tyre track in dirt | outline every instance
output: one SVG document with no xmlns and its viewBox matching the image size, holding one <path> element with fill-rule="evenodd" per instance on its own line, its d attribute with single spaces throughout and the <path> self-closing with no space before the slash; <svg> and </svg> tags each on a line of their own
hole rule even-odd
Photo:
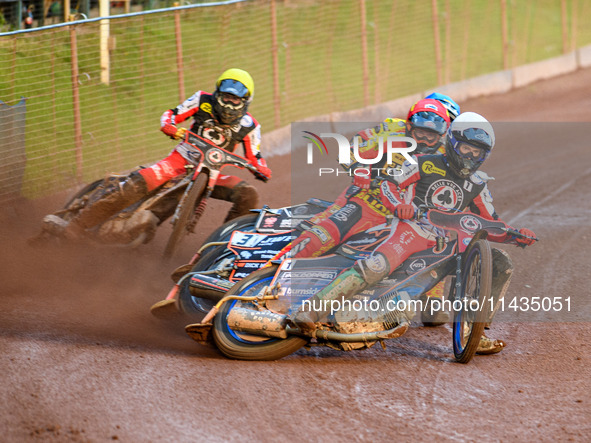
<svg viewBox="0 0 591 443">
<path fill-rule="evenodd" d="M 23 240 L 34 232 L 41 216 L 63 202 L 63 196 L 22 205 L 2 213 L 0 237 L 0 276 L 3 307 L 0 311 L 0 369 L 5 381 L 0 391 L 0 425 L 7 441 L 207 441 L 275 441 L 279 439 L 377 441 L 392 439 L 466 441 L 491 439 L 512 441 L 559 440 L 588 441 L 591 411 L 591 346 L 589 291 L 585 278 L 589 273 L 589 166 L 591 162 L 590 123 L 591 70 L 584 70 L 498 96 L 484 97 L 461 103 L 463 109 L 480 112 L 492 121 L 502 121 L 496 150 L 483 169 L 496 178 L 490 185 L 498 212 L 505 219 L 534 229 L 542 241 L 527 250 L 507 246 L 516 268 L 508 296 L 569 295 L 580 304 L 574 318 L 585 322 L 534 321 L 525 314 L 494 323 L 489 335 L 507 340 L 508 348 L 496 356 L 477 356 L 467 366 L 453 363 L 450 327 L 426 328 L 416 325 L 401 339 L 389 342 L 386 347 L 348 353 L 325 349 L 302 350 L 278 362 L 239 362 L 226 360 L 214 350 L 196 344 L 183 334 L 182 324 L 164 324 L 150 317 L 148 307 L 169 292 L 171 267 L 162 266 L 156 257 L 163 248 L 167 231 L 159 233 L 154 243 L 136 251 L 97 250 L 81 248 L 28 249 Z M 274 180 L 259 186 L 263 202 L 275 206 L 288 205 L 292 189 L 290 156 L 270 157 Z M 182 249 L 182 257 L 190 257 L 200 240 L 220 223 L 228 204 L 212 201 L 201 233 Z M 565 121 L 561 134 L 551 129 L 554 124 L 542 123 L 538 132 L 509 122 Z M 326 198 L 339 189 L 309 189 Z M 304 183 L 298 193 L 309 192 Z"/>
</svg>

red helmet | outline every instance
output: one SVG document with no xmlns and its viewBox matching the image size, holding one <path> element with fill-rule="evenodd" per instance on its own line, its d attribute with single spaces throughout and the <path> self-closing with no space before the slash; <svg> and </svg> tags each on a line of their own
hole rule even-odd
<svg viewBox="0 0 591 443">
<path fill-rule="evenodd" d="M 441 139 L 444 135 L 449 127 L 450 123 L 450 117 L 448 112 L 444 105 L 437 100 L 431 99 L 421 99 L 410 108 L 407 118 L 407 136 L 413 137 L 417 142 L 417 153 L 434 153 L 441 144 Z"/>
</svg>

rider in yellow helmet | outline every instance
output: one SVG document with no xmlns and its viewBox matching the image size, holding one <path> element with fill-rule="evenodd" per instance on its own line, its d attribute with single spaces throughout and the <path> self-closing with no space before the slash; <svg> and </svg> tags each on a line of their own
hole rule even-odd
<svg viewBox="0 0 591 443">
<path fill-rule="evenodd" d="M 260 152 L 260 124 L 246 111 L 254 96 L 254 82 L 249 73 L 241 69 L 233 68 L 225 71 L 216 81 L 216 88 L 214 94 L 198 91 L 175 108 L 165 111 L 161 117 L 161 131 L 172 138 L 177 139 L 181 138 L 185 131 L 176 125 L 192 117 L 193 121 L 190 130 L 220 147 L 232 152 L 241 144 L 243 148 L 245 156 L 256 169 L 255 178 L 265 181 L 271 178 L 271 172 Z M 181 143 L 175 147 L 168 156 L 150 167 L 134 170 L 121 185 L 106 187 L 98 199 L 86 207 L 69 223 L 55 215 L 47 216 L 44 222 L 51 227 L 53 231 L 61 230 L 65 237 L 73 239 L 80 237 L 80 231 L 91 228 L 105 221 L 116 213 L 136 202 L 153 190 L 179 175 L 186 173 L 185 166 L 193 162 L 193 154 L 191 146 Z M 255 188 L 236 176 L 220 175 L 211 197 L 232 202 L 233 205 L 226 217 L 226 221 L 248 213 L 250 209 L 258 207 L 258 194 Z"/>
</svg>

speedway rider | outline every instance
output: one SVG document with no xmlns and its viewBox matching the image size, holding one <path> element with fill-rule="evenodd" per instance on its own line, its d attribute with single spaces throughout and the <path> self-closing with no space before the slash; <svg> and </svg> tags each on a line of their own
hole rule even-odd
<svg viewBox="0 0 591 443">
<path fill-rule="evenodd" d="M 388 196 L 396 193 L 396 185 L 388 181 L 379 182 L 374 178 L 387 176 L 388 172 L 402 165 L 404 158 L 397 155 L 392 157 L 393 163 L 388 163 L 384 160 L 371 166 L 371 174 L 365 175 L 354 173 L 354 183 L 346 188 L 329 208 L 310 220 L 312 227 L 300 235 L 292 244 L 291 254 L 295 257 L 317 257 L 345 241 L 351 236 L 372 227 L 386 222 L 386 217 L 392 214 Z M 380 136 L 384 140 L 389 136 L 412 137 L 417 143 L 416 154 L 440 150 L 443 137 L 449 125 L 449 116 L 447 110 L 440 102 L 430 99 L 423 99 L 415 103 L 408 112 L 407 120 L 390 118 L 377 126 L 360 132 L 355 137 L 360 137 L 359 154 L 361 158 L 375 158 Z M 348 170 L 355 172 L 360 163 L 352 163 Z"/>
<path fill-rule="evenodd" d="M 193 122 L 190 130 L 220 147 L 233 152 L 239 144 L 243 145 L 245 157 L 257 170 L 255 178 L 265 181 L 271 178 L 271 172 L 260 152 L 260 125 L 247 111 L 254 95 L 254 82 L 249 73 L 240 69 L 233 68 L 225 71 L 216 81 L 216 88 L 213 94 L 201 91 L 197 92 L 175 108 L 165 111 L 161 118 L 161 131 L 175 140 L 182 138 L 186 130 L 175 126 L 192 117 Z M 182 143 L 175 147 L 167 157 L 150 167 L 139 169 L 131 172 L 120 186 L 115 185 L 106 187 L 94 203 L 86 207 L 69 223 L 54 215 L 45 216 L 44 223 L 63 233 L 65 237 L 74 239 L 79 238 L 82 231 L 102 223 L 116 213 L 139 200 L 150 192 L 177 176 L 186 173 L 185 165 L 192 163 L 190 147 Z M 221 174 L 212 193 L 213 198 L 230 201 L 233 205 L 227 215 L 226 221 L 248 213 L 251 208 L 258 207 L 258 194 L 255 188 L 237 177 Z"/>
<path fill-rule="evenodd" d="M 491 124 L 479 114 L 468 112 L 460 115 L 450 126 L 446 143 L 446 154 L 416 156 L 417 165 L 406 161 L 402 166 L 402 174 L 387 179 L 398 185 L 399 192 L 396 197 L 399 203 L 390 208 L 398 217 L 393 219 L 390 236 L 379 245 L 370 257 L 357 261 L 319 292 L 313 296 L 308 306 L 320 306 L 323 300 L 330 300 L 342 297 L 346 299 L 381 280 L 387 276 L 412 254 L 436 245 L 436 229 L 425 220 L 413 220 L 417 206 L 421 204 L 435 205 L 445 210 L 463 211 L 467 207 L 474 213 L 491 220 L 498 220 L 487 185 L 489 178 L 485 173 L 478 170 L 491 153 L 495 143 L 495 135 Z M 493 296 L 498 300 L 505 295 L 512 271 L 510 260 L 506 254 L 497 249 L 493 254 Z M 303 330 L 313 330 L 316 322 L 326 316 L 326 312 L 299 310 L 294 317 L 294 323 Z M 501 351 L 505 345 L 502 341 L 490 339 L 483 334 L 477 352 L 481 354 L 488 354 Z M 515 242 L 528 245 L 535 241 L 530 238 L 517 238 Z M 521 229 L 519 233 L 532 238 L 536 235 L 530 229 Z M 488 322 L 492 321 L 493 311 Z M 503 240 L 510 241 L 508 236 Z"/>
<path fill-rule="evenodd" d="M 433 115 L 427 115 L 427 120 L 422 120 L 420 112 L 433 112 L 424 106 L 434 103 L 421 100 L 410 108 L 406 121 L 401 119 L 388 118 L 382 123 L 374 127 L 366 129 L 356 134 L 361 140 L 359 148 L 361 156 L 371 158 L 377 156 L 379 137 L 403 135 L 414 138 L 417 142 L 416 155 L 439 153 L 445 153 L 445 143 L 443 134 L 447 131 L 447 126 L 444 131 L 433 131 L 433 127 L 430 127 L 429 118 L 438 119 Z M 446 311 L 430 309 L 433 300 L 440 300 L 444 297 L 445 281 L 441 281 L 423 296 L 425 306 L 421 313 L 421 320 L 425 326 L 438 326 L 447 322 L 449 317 Z M 428 95 L 425 99 L 438 100 L 447 110 L 449 120 L 453 121 L 460 113 L 460 107 L 450 96 L 435 92 Z M 340 242 L 344 242 L 351 235 L 364 230 L 362 224 L 358 229 L 354 229 L 344 238 L 338 237 L 332 242 L 313 253 L 312 249 L 317 245 L 311 245 L 303 251 L 296 248 L 299 257 L 320 255 Z M 310 220 L 310 224 L 317 224 L 347 204 L 347 196 L 352 190 L 345 190 L 330 208 Z M 372 181 L 376 174 L 369 178 L 355 175 L 353 185 L 362 189 L 371 187 Z M 388 167 L 400 167 L 404 160 L 401 155 L 393 156 L 394 163 Z M 317 228 L 316 233 L 324 237 L 326 233 L 320 229 L 331 229 L 330 223 L 328 226 Z M 349 166 L 349 170 L 355 170 L 354 166 L 359 166 L 352 155 L 353 167 Z M 434 114 L 440 113 L 440 117 L 445 119 L 444 112 L 440 109 Z M 299 245 L 306 240 L 306 234 L 298 241 Z M 345 214 L 340 214 L 335 217 L 342 219 Z"/>
</svg>

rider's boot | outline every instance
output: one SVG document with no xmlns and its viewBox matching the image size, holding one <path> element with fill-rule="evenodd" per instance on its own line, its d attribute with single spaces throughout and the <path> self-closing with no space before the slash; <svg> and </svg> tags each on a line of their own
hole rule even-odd
<svg viewBox="0 0 591 443">
<path fill-rule="evenodd" d="M 368 284 L 360 273 L 353 266 L 343 272 L 334 280 L 311 298 L 302 303 L 302 306 L 293 318 L 295 325 L 305 332 L 313 331 L 315 328 L 315 323 L 325 319 L 330 309 L 330 301 L 338 299 L 346 299 L 366 288 Z"/>
<path fill-rule="evenodd" d="M 243 215 L 249 214 L 251 209 L 259 207 L 259 196 L 256 188 L 250 185 L 245 182 L 241 182 L 232 189 L 229 199 L 233 204 L 228 213 L 224 221 L 224 223 Z"/>
<path fill-rule="evenodd" d="M 78 240 L 82 238 L 85 230 L 102 223 L 121 210 L 136 202 L 147 194 L 147 185 L 143 177 L 137 172 L 132 172 L 124 182 L 118 182 L 109 185 L 96 195 L 92 197 L 92 201 L 77 214 L 67 225 L 47 217 L 43 220 L 46 225 L 52 224 L 59 225 L 57 228 L 62 230 L 62 236 L 69 240 Z"/>
<path fill-rule="evenodd" d="M 480 340 L 476 353 L 482 355 L 487 355 L 497 353 L 502 351 L 506 345 L 504 341 L 492 339 L 483 334 Z"/>
<path fill-rule="evenodd" d="M 487 323 L 487 330 L 490 325 L 497 311 L 501 305 L 501 301 L 505 296 L 508 289 L 514 268 L 510 256 L 503 250 L 496 248 L 492 248 L 493 264 L 493 271 L 491 293 L 491 298 L 494 302 L 494 308 L 490 314 Z M 498 340 L 492 339 L 483 334 L 476 352 L 478 354 L 485 355 L 497 353 L 502 351 L 506 345 L 502 340 Z"/>
</svg>

